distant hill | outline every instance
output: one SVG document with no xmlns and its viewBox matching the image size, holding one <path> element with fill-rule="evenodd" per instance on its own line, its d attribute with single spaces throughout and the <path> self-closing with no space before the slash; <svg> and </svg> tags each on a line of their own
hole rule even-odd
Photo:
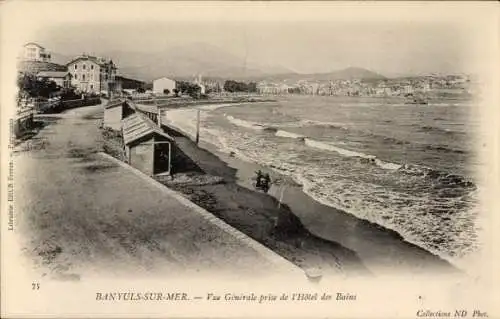
<svg viewBox="0 0 500 319">
<path fill-rule="evenodd" d="M 148 81 L 164 76 L 176 79 L 192 79 L 200 73 L 204 78 L 219 79 L 250 80 L 258 81 L 266 79 L 279 81 L 286 80 L 292 81 L 303 80 L 321 80 L 353 79 L 376 80 L 387 78 L 377 73 L 363 68 L 353 67 L 327 73 L 300 74 L 278 65 L 264 65 L 248 61 L 243 57 L 231 54 L 220 48 L 207 43 L 194 43 L 189 45 L 177 46 L 163 52 L 135 52 L 114 50 L 95 54 L 112 59 L 118 67 L 118 74 L 139 80 Z M 64 64 L 69 62 L 73 56 L 55 52 L 51 54 L 53 62 Z"/>
<path fill-rule="evenodd" d="M 114 62 L 118 65 L 120 73 L 133 77 L 149 81 L 164 76 L 175 78 L 192 78 L 200 73 L 203 77 L 216 78 L 221 78 L 242 79 L 267 76 L 273 74 L 291 73 L 291 70 L 278 66 L 264 66 L 250 62 L 245 62 L 244 58 L 230 54 L 219 48 L 205 43 L 196 43 L 194 44 L 180 46 L 172 48 L 165 52 L 149 52 L 151 53 L 114 51 L 105 53 L 107 57 L 112 57 Z"/>
<path fill-rule="evenodd" d="M 264 79 L 281 81 L 286 80 L 290 81 L 305 80 L 314 80 L 318 81 L 339 80 L 351 80 L 355 79 L 372 80 L 382 80 L 387 78 L 382 75 L 372 71 L 363 68 L 353 67 L 342 69 L 337 71 L 326 73 L 319 73 L 303 74 L 295 73 L 274 75 L 269 77 L 261 78 Z"/>
<path fill-rule="evenodd" d="M 386 79 L 386 77 L 380 74 L 363 68 L 353 67 L 348 68 L 344 69 L 330 73 L 320 74 L 320 77 L 324 77 L 324 79 L 356 79 L 375 80 L 379 80 Z"/>
</svg>

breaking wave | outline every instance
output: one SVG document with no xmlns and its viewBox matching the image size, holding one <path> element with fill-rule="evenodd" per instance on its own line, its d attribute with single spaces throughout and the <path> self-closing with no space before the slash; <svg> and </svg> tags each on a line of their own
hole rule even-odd
<svg viewBox="0 0 500 319">
<path fill-rule="evenodd" d="M 379 159 L 375 156 L 338 147 L 333 144 L 316 140 L 303 135 L 283 130 L 276 129 L 263 123 L 258 123 L 234 118 L 233 116 L 229 116 L 225 115 L 226 119 L 231 123 L 237 126 L 254 130 L 274 132 L 275 136 L 296 139 L 304 142 L 307 146 L 318 149 L 335 152 L 343 156 L 352 157 L 359 157 L 362 162 L 363 160 L 368 164 L 376 165 L 383 169 L 394 170 L 399 169 L 401 165 L 394 163 L 386 162 Z M 302 121 L 307 123 L 316 125 L 320 122 L 314 121 Z M 337 127 L 335 124 L 327 123 L 326 125 L 331 125 Z M 321 123 L 320 125 L 324 125 L 326 123 Z"/>
<path fill-rule="evenodd" d="M 341 123 L 330 122 L 326 122 L 311 120 L 303 120 L 299 123 L 302 125 L 312 125 L 317 126 L 328 127 L 336 129 L 348 130 L 349 128 L 345 126 Z"/>
<path fill-rule="evenodd" d="M 226 118 L 228 121 L 237 126 L 250 129 L 259 130 L 263 130 L 267 128 L 265 125 L 255 122 L 248 121 L 235 118 L 233 116 L 227 115 Z"/>
<path fill-rule="evenodd" d="M 440 127 L 424 125 L 419 127 L 419 131 L 424 132 L 435 132 L 443 134 L 463 134 L 463 132 L 459 132 L 444 128 Z"/>
<path fill-rule="evenodd" d="M 329 143 L 282 129 L 284 127 L 302 126 L 305 121 L 281 123 L 275 127 L 273 123 L 262 123 L 237 119 L 229 115 L 225 115 L 226 121 L 221 120 L 210 126 L 204 114 L 202 120 L 202 139 L 218 147 L 225 152 L 230 152 L 243 160 L 258 163 L 290 177 L 302 186 L 304 192 L 320 203 L 342 210 L 359 218 L 367 220 L 397 232 L 406 240 L 415 244 L 454 263 L 477 248 L 477 229 L 473 222 L 478 213 L 473 207 L 476 203 L 478 190 L 473 181 L 463 176 L 415 164 L 385 162 L 375 156 L 338 146 L 343 143 Z M 188 114 L 192 110 L 174 110 L 168 119 L 192 135 L 195 130 L 195 114 Z M 386 137 L 385 143 L 406 143 L 395 139 Z M 333 128 L 346 129 L 337 123 L 326 123 Z M 226 122 L 233 124 L 250 130 L 236 130 Z M 324 122 L 306 121 L 313 125 L 325 125 Z M 435 145 L 429 145 L 440 151 L 447 152 Z M 331 153 L 341 155 L 335 157 Z"/>
<path fill-rule="evenodd" d="M 435 150 L 448 153 L 464 154 L 468 152 L 459 149 L 455 149 L 440 145 L 428 145 L 424 147 L 426 148 L 424 149 L 431 150 Z"/>
<path fill-rule="evenodd" d="M 283 130 L 277 130 L 275 134 L 275 135 L 279 137 L 283 137 L 297 139 L 304 141 L 306 137 L 303 135 Z"/>
</svg>

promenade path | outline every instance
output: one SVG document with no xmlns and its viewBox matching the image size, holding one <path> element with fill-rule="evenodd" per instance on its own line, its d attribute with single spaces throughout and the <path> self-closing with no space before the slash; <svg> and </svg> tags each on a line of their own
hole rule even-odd
<svg viewBox="0 0 500 319">
<path fill-rule="evenodd" d="M 39 271 L 56 278 L 81 279 L 90 274 L 149 276 L 163 275 L 168 276 L 211 274 L 226 276 L 264 275 L 274 271 L 282 274 L 299 270 L 289 263 L 261 246 L 254 247 L 252 241 L 224 229 L 207 220 L 197 209 L 180 201 L 166 189 L 161 188 L 152 181 L 102 154 L 102 136 L 98 126 L 104 108 L 99 105 L 71 110 L 58 116 L 57 120 L 43 129 L 33 140 L 18 147 L 14 155 L 15 167 L 15 186 L 16 232 L 22 235 L 21 245 L 26 256 L 35 261 Z"/>
</svg>

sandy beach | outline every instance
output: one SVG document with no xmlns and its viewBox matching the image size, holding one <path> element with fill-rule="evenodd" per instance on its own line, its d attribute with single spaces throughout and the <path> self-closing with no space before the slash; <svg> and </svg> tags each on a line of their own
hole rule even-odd
<svg viewBox="0 0 500 319">
<path fill-rule="evenodd" d="M 205 149 L 197 147 L 195 143 L 180 133 L 164 126 L 165 130 L 175 137 L 177 146 L 191 162 L 179 169 L 174 177 L 173 183 L 167 180 L 162 181 L 168 186 L 182 193 L 194 202 L 252 238 L 270 248 L 282 256 L 305 270 L 321 270 L 321 274 L 346 275 L 369 275 L 369 272 L 354 252 L 336 243 L 325 240 L 310 233 L 293 213 L 287 205 L 283 205 L 278 209 L 278 201 L 273 197 L 264 193 L 255 191 L 241 183 L 239 170 L 229 165 L 217 156 Z M 221 182 L 204 184 L 196 183 L 176 183 L 177 176 L 187 174 L 194 180 L 199 176 L 205 176 L 223 178 Z M 253 167 L 249 165 L 245 167 L 250 171 Z"/>
<path fill-rule="evenodd" d="M 223 182 L 212 185 L 198 185 L 169 186 L 183 193 L 196 203 L 304 269 L 319 268 L 325 272 L 339 268 L 346 273 L 384 275 L 405 274 L 456 273 L 457 269 L 441 258 L 413 244 L 407 242 L 397 233 L 334 208 L 319 203 L 303 192 L 301 185 L 290 183 L 284 189 L 277 185 L 273 185 L 267 194 L 255 191 L 251 183 L 256 170 L 260 169 L 271 174 L 272 180 L 284 178 L 271 169 L 239 159 L 232 154 L 220 152 L 215 146 L 203 141 L 197 146 L 189 136 L 190 132 L 181 132 L 180 128 L 171 123 L 168 127 L 164 126 L 165 130 L 175 137 L 177 146 L 192 162 L 189 171 L 223 178 Z M 278 209 L 278 200 L 282 196 L 282 205 Z"/>
</svg>

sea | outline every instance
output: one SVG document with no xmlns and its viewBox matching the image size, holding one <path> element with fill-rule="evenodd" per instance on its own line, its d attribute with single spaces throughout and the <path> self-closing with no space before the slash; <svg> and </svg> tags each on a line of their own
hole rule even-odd
<svg viewBox="0 0 500 319">
<path fill-rule="evenodd" d="M 475 153 L 474 137 L 479 131 L 479 122 L 474 114 L 477 107 L 470 99 L 433 99 L 427 105 L 405 104 L 404 100 L 396 98 L 289 96 L 272 102 L 211 106 L 201 107 L 201 139 L 214 145 L 224 152 L 229 152 L 245 160 L 255 162 L 287 176 L 300 185 L 309 196 L 324 204 L 398 232 L 404 239 L 452 262 L 458 261 L 477 250 L 480 227 L 476 221 L 479 213 L 477 174 L 481 164 Z M 192 109 L 167 110 L 166 119 L 182 129 L 193 134 L 196 126 L 196 110 Z"/>
</svg>

